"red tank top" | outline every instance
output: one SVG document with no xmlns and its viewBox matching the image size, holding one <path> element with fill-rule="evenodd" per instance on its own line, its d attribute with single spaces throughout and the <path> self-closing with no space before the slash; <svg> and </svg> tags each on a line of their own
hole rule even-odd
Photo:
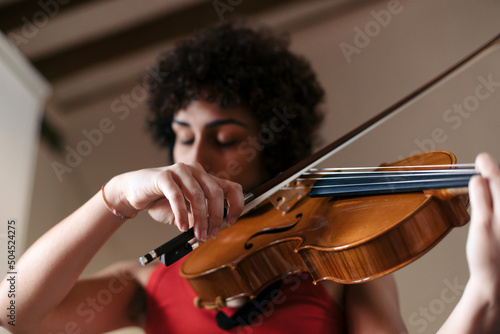
<svg viewBox="0 0 500 334">
<path fill-rule="evenodd" d="M 313 285 L 310 279 L 296 276 L 286 280 L 281 286 L 281 293 L 263 309 L 262 314 L 256 317 L 254 323 L 249 326 L 237 327 L 227 331 L 220 329 L 215 320 L 216 310 L 197 309 L 192 302 L 196 295 L 187 281 L 178 274 L 184 260 L 180 260 L 168 268 L 160 264 L 153 271 L 146 287 L 147 299 L 147 320 L 146 333 L 151 334 L 167 333 L 171 334 L 182 333 L 202 333 L 207 334 L 224 333 L 249 333 L 254 334 L 285 333 L 289 334 L 298 333 L 345 333 L 345 322 L 343 313 L 321 284 Z M 236 310 L 229 307 L 222 310 L 230 317 Z"/>
</svg>

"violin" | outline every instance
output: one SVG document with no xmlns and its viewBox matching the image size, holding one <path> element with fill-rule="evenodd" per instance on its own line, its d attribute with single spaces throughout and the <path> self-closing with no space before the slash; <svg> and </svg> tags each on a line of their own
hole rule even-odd
<svg viewBox="0 0 500 334">
<path fill-rule="evenodd" d="M 454 187 L 464 187 L 475 172 L 469 169 L 455 169 L 456 157 L 449 152 L 437 151 L 424 153 L 383 166 L 373 172 L 344 172 L 317 178 L 304 177 L 283 188 L 240 219 L 230 228 L 221 230 L 215 240 L 211 239 L 202 245 L 182 264 L 181 276 L 187 279 L 198 296 L 197 303 L 199 307 L 214 308 L 224 307 L 227 301 L 243 297 L 254 298 L 267 286 L 287 276 L 305 272 L 310 273 L 314 284 L 326 280 L 347 284 L 364 282 L 390 273 L 414 261 L 438 243 L 452 228 L 465 225 L 469 221 L 467 191 L 461 188 L 441 189 L 443 185 Z M 449 171 L 432 166 L 449 166 Z M 412 167 L 399 167 L 409 165 L 410 160 Z"/>
<path fill-rule="evenodd" d="M 180 275 L 187 279 L 197 294 L 197 306 L 208 308 L 224 308 L 229 301 L 243 297 L 254 298 L 270 284 L 287 276 L 303 272 L 310 273 L 314 284 L 326 280 L 347 284 L 365 282 L 390 273 L 414 261 L 435 246 L 452 228 L 465 225 L 469 221 L 467 187 L 469 179 L 477 173 L 469 166 L 457 165 L 455 156 L 451 152 L 439 151 L 422 153 L 393 163 L 383 164 L 373 171 L 343 171 L 322 175 L 323 171 L 310 169 L 399 111 L 403 106 L 498 41 L 498 36 L 480 49 L 413 93 L 316 153 L 257 188 L 245 197 L 245 206 L 241 217 L 234 225 L 219 232 L 217 239 L 208 241 L 198 247 L 184 263 Z M 157 258 L 167 266 L 191 252 L 198 246 L 192 228 L 140 258 L 143 266 Z"/>
</svg>

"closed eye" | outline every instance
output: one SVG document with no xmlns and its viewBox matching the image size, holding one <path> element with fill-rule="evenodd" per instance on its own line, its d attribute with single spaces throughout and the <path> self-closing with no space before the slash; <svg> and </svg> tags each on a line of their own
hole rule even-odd
<svg viewBox="0 0 500 334">
<path fill-rule="evenodd" d="M 230 141 L 224 141 L 226 142 L 221 141 L 217 141 L 217 145 L 221 147 L 229 147 L 235 145 L 237 141 L 236 140 L 232 140 Z"/>
<path fill-rule="evenodd" d="M 180 144 L 183 145 L 192 145 L 194 143 L 194 139 L 190 139 L 188 140 L 179 140 Z"/>
</svg>

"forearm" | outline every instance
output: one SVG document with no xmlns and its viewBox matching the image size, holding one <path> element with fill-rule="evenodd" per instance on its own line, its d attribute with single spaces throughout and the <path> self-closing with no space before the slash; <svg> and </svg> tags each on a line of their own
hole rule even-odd
<svg viewBox="0 0 500 334">
<path fill-rule="evenodd" d="M 476 284 L 470 281 L 467 285 L 463 295 L 458 304 L 438 332 L 440 334 L 450 333 L 463 334 L 477 334 L 498 333 L 500 326 L 500 302 L 497 298 L 498 294 L 492 291 L 480 283 Z"/>
<path fill-rule="evenodd" d="M 479 174 L 473 177 L 469 184 L 469 194 L 471 205 L 471 219 L 467 244 L 467 257 L 471 275 L 462 297 L 450 316 L 441 328 L 439 333 L 498 333 L 500 326 L 500 218 L 499 214 L 500 202 L 500 170 L 496 162 L 491 155 L 483 153 L 477 156 L 475 166 Z"/>
<path fill-rule="evenodd" d="M 80 208 L 49 231 L 30 247 L 17 264 L 17 273 L 16 315 L 19 324 L 27 327 L 20 329 L 16 323 L 16 331 L 27 332 L 45 319 L 64 318 L 67 308 L 61 305 L 69 305 L 80 298 L 73 288 L 82 272 L 94 255 L 106 241 L 126 220 L 120 217 L 130 217 L 142 210 L 147 211 L 155 221 L 166 223 L 174 223 L 181 229 L 187 229 L 191 221 L 197 237 L 206 236 L 208 231 L 218 231 L 223 222 L 223 211 L 224 197 L 228 203 L 228 212 L 225 220 L 229 224 L 235 221 L 243 209 L 243 194 L 240 185 L 207 174 L 199 164 L 178 164 L 168 167 L 146 169 L 119 175 L 110 180 L 105 188 L 106 199 L 110 206 L 116 209 L 114 215 L 102 199 L 102 194 L 98 193 Z M 8 307 L 8 282 L 4 279 L 0 291 L 0 307 Z M 0 317 L 0 325 L 8 323 L 4 312 Z M 47 328 L 59 328 L 51 323 Z M 84 289 L 97 289 L 87 285 Z M 189 210 L 186 201 L 190 203 Z M 84 295 L 90 291 L 84 290 Z"/>
<path fill-rule="evenodd" d="M 76 211 L 51 229 L 29 248 L 20 259 L 17 265 L 17 284 L 16 303 L 17 323 L 21 326 L 42 321 L 65 298 L 76 282 L 84 269 L 95 254 L 105 242 L 125 221 L 111 214 L 103 202 L 102 195 L 98 193 Z M 5 279 L 0 287 L 0 298 L 7 296 L 8 285 Z M 1 301 L 3 305 L 9 301 Z"/>
</svg>

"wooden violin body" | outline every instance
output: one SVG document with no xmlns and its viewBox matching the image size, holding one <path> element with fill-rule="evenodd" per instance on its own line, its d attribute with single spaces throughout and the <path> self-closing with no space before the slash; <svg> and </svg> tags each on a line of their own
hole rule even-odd
<svg viewBox="0 0 500 334">
<path fill-rule="evenodd" d="M 346 284 L 364 282 L 387 274 L 412 262 L 434 246 L 454 227 L 462 226 L 469 221 L 467 194 L 456 195 L 446 190 L 439 189 L 400 194 L 380 195 L 344 198 L 330 197 L 304 197 L 285 210 L 280 207 L 276 208 L 271 199 L 264 202 L 243 217 L 231 227 L 220 231 L 216 239 L 207 241 L 188 257 L 182 266 L 181 275 L 187 279 L 199 297 L 199 305 L 207 308 L 224 306 L 226 301 L 242 297 L 254 298 L 268 285 L 289 275 L 304 272 L 309 272 L 315 282 L 329 280 Z M 408 165 L 442 165 L 455 164 L 455 158 L 451 153 L 439 151 L 420 154 L 382 167 Z M 280 201 L 287 197 L 288 190 L 280 190 L 274 198 Z"/>
</svg>

